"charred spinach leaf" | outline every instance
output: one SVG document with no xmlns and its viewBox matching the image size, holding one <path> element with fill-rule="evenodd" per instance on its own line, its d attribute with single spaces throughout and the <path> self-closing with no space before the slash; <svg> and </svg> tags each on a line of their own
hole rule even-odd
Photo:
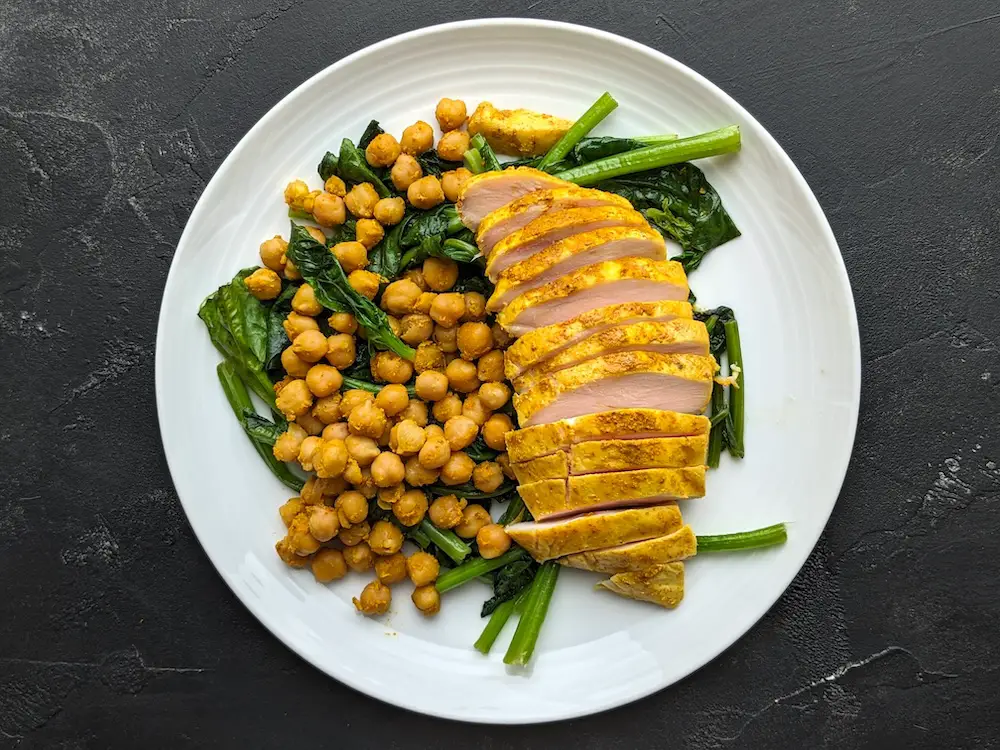
<svg viewBox="0 0 1000 750">
<path fill-rule="evenodd" d="M 532 583 L 539 566 L 525 551 L 523 557 L 513 561 L 494 571 L 493 576 L 494 595 L 484 603 L 481 612 L 481 617 L 487 617 L 502 603 L 517 596 L 524 589 Z"/>
<path fill-rule="evenodd" d="M 356 184 L 367 182 L 371 183 L 381 198 L 391 197 L 391 192 L 368 164 L 363 151 L 357 148 L 350 139 L 343 139 L 338 159 L 338 172 L 345 182 Z"/>
</svg>

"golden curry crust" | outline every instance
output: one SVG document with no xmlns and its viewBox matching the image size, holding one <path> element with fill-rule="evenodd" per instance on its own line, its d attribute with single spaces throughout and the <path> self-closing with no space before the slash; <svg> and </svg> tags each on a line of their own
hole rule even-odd
<svg viewBox="0 0 1000 750">
<path fill-rule="evenodd" d="M 482 134 L 494 151 L 501 154 L 515 156 L 537 156 L 545 154 L 565 133 L 573 125 L 573 121 L 526 109 L 502 110 L 497 108 L 489 102 L 484 101 L 476 108 L 468 122 L 468 131 L 471 135 Z"/>
<path fill-rule="evenodd" d="M 610 574 L 641 571 L 650 567 L 683 560 L 695 556 L 697 549 L 696 537 L 690 526 L 685 525 L 661 536 L 617 546 L 579 552 L 559 558 L 558 562 L 563 565 L 589 571 Z"/>
</svg>

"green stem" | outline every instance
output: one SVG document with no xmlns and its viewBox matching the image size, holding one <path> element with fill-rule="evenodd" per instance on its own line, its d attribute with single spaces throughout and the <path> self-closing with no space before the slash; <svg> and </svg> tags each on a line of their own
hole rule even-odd
<svg viewBox="0 0 1000 750">
<path fill-rule="evenodd" d="M 304 220 L 313 221 L 314 219 L 313 215 L 301 210 L 289 208 L 288 211 L 288 217 L 291 219 L 300 220 Z"/>
<path fill-rule="evenodd" d="M 478 133 L 470 139 L 470 147 L 476 150 L 480 156 L 483 166 L 483 171 L 500 171 L 503 167 L 492 148 L 481 133 Z"/>
<path fill-rule="evenodd" d="M 561 566 L 556 561 L 548 561 L 541 566 L 532 584 L 514 635 L 504 658 L 504 664 L 524 666 L 530 661 L 555 588 Z"/>
<path fill-rule="evenodd" d="M 482 157 L 478 150 L 471 148 L 464 153 L 463 158 L 464 163 L 467 169 L 474 174 L 479 174 L 486 171 L 486 167 Z"/>
<path fill-rule="evenodd" d="M 734 384 L 729 390 L 729 410 L 732 418 L 733 430 L 735 440 L 728 446 L 731 455 L 737 458 L 743 458 L 745 454 L 744 447 L 745 419 L 745 395 L 743 362 L 738 324 L 735 319 L 725 323 L 727 354 L 730 372 L 735 364 L 741 369 Z"/>
<path fill-rule="evenodd" d="M 740 128 L 734 125 L 706 133 L 619 154 L 558 173 L 554 176 L 582 186 L 592 185 L 611 178 L 662 167 L 672 164 L 738 151 L 740 147 Z"/>
<path fill-rule="evenodd" d="M 538 169 L 546 171 L 553 165 L 562 160 L 571 149 L 591 131 L 617 107 L 618 103 L 608 92 L 604 92 L 597 100 L 567 131 L 562 137 L 549 151 L 537 165 Z"/>
<path fill-rule="evenodd" d="M 697 553 L 707 552 L 746 550 L 783 544 L 787 539 L 787 530 L 784 522 L 751 531 L 717 535 L 697 535 Z"/>
<path fill-rule="evenodd" d="M 661 135 L 645 136 L 633 139 L 649 146 L 658 145 L 678 140 L 678 134 L 659 134 Z"/>
<path fill-rule="evenodd" d="M 446 255 L 453 260 L 460 262 L 471 263 L 479 257 L 480 253 L 479 248 L 475 245 L 465 241 L 454 238 L 448 238 L 443 243 L 443 248 L 447 251 Z"/>
<path fill-rule="evenodd" d="M 442 593 L 457 587 L 499 568 L 511 562 L 525 558 L 525 553 L 521 548 L 516 547 L 494 559 L 474 558 L 439 576 L 436 583 L 436 588 Z"/>
<path fill-rule="evenodd" d="M 449 236 L 457 234 L 466 228 L 465 227 L 460 218 L 457 214 L 450 219 L 449 220 L 446 232 Z"/>
<path fill-rule="evenodd" d="M 412 541 L 425 550 L 431 545 L 431 540 L 423 530 L 418 526 L 406 530 L 406 534 Z"/>
<path fill-rule="evenodd" d="M 713 411 L 711 417 L 711 425 L 713 429 L 723 421 L 730 413 L 728 407 L 723 407 L 717 412 Z"/>
<path fill-rule="evenodd" d="M 500 525 L 506 526 L 519 521 L 523 514 L 525 509 L 524 501 L 519 494 L 514 494 L 510 500 L 506 508 L 498 521 Z"/>
<path fill-rule="evenodd" d="M 720 464 L 721 453 L 723 448 L 724 436 L 724 424 L 716 424 L 714 416 L 724 411 L 728 414 L 728 410 L 725 406 L 725 392 L 724 387 L 714 382 L 711 397 L 711 412 L 713 416 L 706 461 L 707 466 L 711 468 L 718 468 Z"/>
<path fill-rule="evenodd" d="M 473 645 L 480 653 L 487 655 L 512 614 L 522 608 L 531 587 L 527 587 L 518 596 L 502 603 L 495 609 L 481 635 Z"/>
<path fill-rule="evenodd" d="M 419 525 L 419 529 L 426 537 L 432 543 L 457 564 L 462 563 L 471 552 L 470 547 L 463 542 L 453 532 L 440 530 L 431 523 L 428 518 L 424 518 Z"/>
<path fill-rule="evenodd" d="M 217 367 L 217 373 L 226 398 L 242 427 L 246 430 L 244 419 L 244 409 L 254 409 L 248 392 L 235 367 L 227 361 L 222 361 Z M 250 438 L 251 443 L 271 472 L 285 485 L 297 492 L 301 490 L 304 485 L 304 481 L 290 471 L 288 467 L 274 456 L 270 447 Z"/>
</svg>

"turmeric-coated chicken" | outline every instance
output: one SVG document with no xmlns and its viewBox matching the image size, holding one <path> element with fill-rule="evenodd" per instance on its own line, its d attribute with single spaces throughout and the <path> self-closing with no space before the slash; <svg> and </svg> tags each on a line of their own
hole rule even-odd
<svg viewBox="0 0 1000 750">
<path fill-rule="evenodd" d="M 468 132 L 473 135 L 481 133 L 494 151 L 500 154 L 515 156 L 539 156 L 545 154 L 565 133 L 573 125 L 572 121 L 525 109 L 503 110 L 497 109 L 491 102 L 481 102 L 468 121 Z"/>
<path fill-rule="evenodd" d="M 659 565 L 683 560 L 694 556 L 697 551 L 697 539 L 690 526 L 685 525 L 661 536 L 605 548 L 583 551 L 559 558 L 558 562 L 563 565 L 585 570 L 609 574 L 632 571 L 639 571 Z"/>
<path fill-rule="evenodd" d="M 619 573 L 598 584 L 610 591 L 624 597 L 657 604 L 666 608 L 674 608 L 683 600 L 684 586 L 684 565 L 680 561 L 644 569 L 640 571 Z"/>
</svg>

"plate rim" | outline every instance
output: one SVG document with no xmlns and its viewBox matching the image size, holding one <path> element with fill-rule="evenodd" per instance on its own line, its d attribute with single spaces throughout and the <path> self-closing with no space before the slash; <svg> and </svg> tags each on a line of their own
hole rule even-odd
<svg viewBox="0 0 1000 750">
<path fill-rule="evenodd" d="M 468 19 L 426 26 L 375 42 L 327 65 L 290 90 L 251 126 L 222 161 L 202 190 L 178 240 L 163 287 L 156 330 L 154 385 L 157 419 L 162 447 L 169 474 L 182 509 L 196 539 L 217 573 L 247 610 L 276 638 L 311 667 L 346 686 L 383 703 L 424 715 L 472 724 L 517 725 L 549 723 L 602 713 L 648 697 L 683 681 L 723 654 L 754 628 L 782 597 L 814 551 L 840 498 L 854 448 L 860 411 L 862 372 L 860 333 L 854 296 L 842 251 L 819 201 L 798 168 L 775 137 L 743 106 L 724 90 L 691 67 L 660 51 L 630 38 L 601 29 L 568 22 L 518 17 Z M 202 199 L 212 186 L 238 159 L 255 133 L 276 118 L 282 103 L 323 76 L 330 75 L 360 58 L 376 54 L 398 43 L 436 33 L 485 27 L 551 29 L 590 37 L 626 47 L 654 58 L 710 90 L 746 119 L 744 126 L 754 130 L 754 136 L 766 142 L 777 153 L 817 219 L 823 239 L 837 250 L 835 261 L 837 290 L 848 303 L 852 385 L 851 398 L 849 446 L 835 468 L 840 476 L 836 497 L 822 521 L 821 531 L 815 542 L 788 568 L 790 572 L 774 600 L 760 611 L 745 628 L 720 641 L 714 651 L 682 677 L 671 682 L 642 688 L 599 707 L 567 710 L 549 716 L 505 721 L 501 718 L 465 717 L 446 711 L 432 712 L 375 694 L 368 689 L 368 685 L 349 674 L 335 674 L 315 663 L 293 639 L 286 636 L 259 601 L 249 602 L 231 583 L 196 528 L 174 480 L 176 457 L 172 460 L 165 436 L 163 415 L 169 407 L 161 384 L 167 377 L 162 345 L 168 324 L 164 309 L 167 292 L 176 273 L 178 253 L 190 239 L 192 228 L 210 208 Z"/>
</svg>

